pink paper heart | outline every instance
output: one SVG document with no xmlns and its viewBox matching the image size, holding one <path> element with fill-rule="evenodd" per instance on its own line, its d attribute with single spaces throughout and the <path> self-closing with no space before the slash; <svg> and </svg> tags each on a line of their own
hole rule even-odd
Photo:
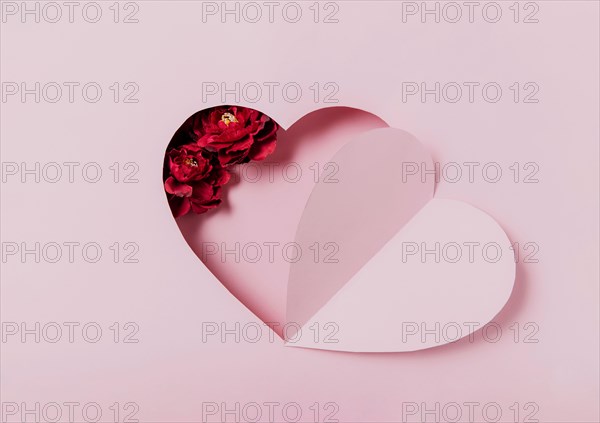
<svg viewBox="0 0 600 423">
<path fill-rule="evenodd" d="M 433 169 L 430 156 L 422 145 L 407 132 L 386 128 L 363 133 L 346 144 L 332 159 L 341 169 L 338 184 L 316 184 L 298 226 L 297 242 L 333 243 L 338 247 L 337 262 L 303 260 L 291 265 L 288 293 L 288 321 L 297 324 L 297 332 L 285 332 L 290 346 L 360 352 L 393 352 L 418 350 L 455 341 L 486 325 L 502 308 L 511 294 L 515 276 L 515 262 L 507 236 L 493 219 L 478 209 L 458 201 L 433 199 L 433 177 L 423 178 L 420 172 L 415 174 L 414 167 Z"/>
</svg>

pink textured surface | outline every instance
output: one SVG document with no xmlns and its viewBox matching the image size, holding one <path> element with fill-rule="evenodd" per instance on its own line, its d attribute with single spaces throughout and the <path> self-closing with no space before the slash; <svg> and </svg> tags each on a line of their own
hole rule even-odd
<svg viewBox="0 0 600 423">
<path fill-rule="evenodd" d="M 93 241 L 109 245 L 117 240 L 140 243 L 139 265 L 118 266 L 108 260 L 98 263 L 2 264 L 1 319 L 5 321 L 63 321 L 138 322 L 140 344 L 114 344 L 106 335 L 104 343 L 1 343 L 1 401 L 97 401 L 107 407 L 114 402 L 137 401 L 141 422 L 200 422 L 203 402 L 299 402 L 306 411 L 313 402 L 337 402 L 339 421 L 401 421 L 403 401 L 425 402 L 431 409 L 436 402 L 498 402 L 505 412 L 501 421 L 512 421 L 511 404 L 538 403 L 537 419 L 546 422 L 595 422 L 599 421 L 598 272 L 598 4 L 594 2 L 540 2 L 539 24 L 515 24 L 508 11 L 499 23 L 422 24 L 418 19 L 400 24 L 401 2 L 341 2 L 340 24 L 316 25 L 308 19 L 296 24 L 223 24 L 218 20 L 201 23 L 201 2 L 140 2 L 139 25 L 115 25 L 109 18 L 97 24 L 22 24 L 17 19 L 1 24 L 1 72 L 3 81 L 96 81 L 107 87 L 116 81 L 135 81 L 140 87 L 139 104 L 114 104 L 106 87 L 106 100 L 95 104 L 60 102 L 56 104 L 12 101 L 1 104 L 2 161 L 95 161 L 106 165 L 133 160 L 140 164 L 139 185 L 115 185 L 108 177 L 98 184 L 7 183 L 2 186 L 2 241 Z M 414 133 L 438 162 L 500 162 L 507 175 L 495 185 L 482 181 L 438 184 L 435 197 L 462 200 L 490 214 L 516 243 L 537 242 L 539 263 L 518 263 L 514 296 L 496 319 L 505 332 L 497 343 L 484 342 L 480 336 L 431 350 L 405 354 L 349 354 L 286 348 L 278 338 L 271 342 L 266 334 L 259 342 L 201 342 L 202 322 L 260 322 L 201 265 L 181 234 L 165 203 L 160 172 L 166 143 L 187 115 L 221 101 L 201 102 L 202 81 L 294 81 L 306 88 L 316 82 L 336 81 L 340 104 L 357 107 L 382 117 L 389 125 Z M 401 81 L 472 81 L 501 83 L 505 95 L 499 103 L 402 102 Z M 251 104 L 287 126 L 308 112 L 323 107 L 307 92 L 298 103 L 261 101 Z M 507 166 L 535 161 L 540 167 L 538 184 L 515 184 Z M 514 103 L 509 85 L 534 81 L 541 87 L 537 104 Z M 514 342 L 510 325 L 538 324 L 537 343 Z M 252 47 L 239 49 L 221 48 L 223 40 Z M 308 410 L 301 420 L 314 420 Z"/>
</svg>

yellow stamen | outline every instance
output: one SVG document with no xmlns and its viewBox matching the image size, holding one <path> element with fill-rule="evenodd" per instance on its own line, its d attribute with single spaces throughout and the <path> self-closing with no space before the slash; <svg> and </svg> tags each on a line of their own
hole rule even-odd
<svg viewBox="0 0 600 423">
<path fill-rule="evenodd" d="M 196 159 L 194 158 L 186 158 L 184 161 L 185 164 L 189 166 L 196 167 L 198 167 L 198 163 Z"/>
<path fill-rule="evenodd" d="M 222 121 L 228 126 L 229 126 L 229 124 L 233 122 L 237 123 L 238 121 L 236 117 L 231 113 L 227 112 L 222 115 L 221 120 Z"/>
</svg>

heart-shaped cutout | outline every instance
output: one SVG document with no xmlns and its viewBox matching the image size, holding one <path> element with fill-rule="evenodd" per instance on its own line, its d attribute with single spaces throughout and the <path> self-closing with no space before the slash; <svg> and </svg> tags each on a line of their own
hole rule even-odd
<svg viewBox="0 0 600 423">
<path fill-rule="evenodd" d="M 227 186 L 224 203 L 217 211 L 200 216 L 184 216 L 177 221 L 184 236 L 197 255 L 230 292 L 293 346 L 348 351 L 409 351 L 447 343 L 447 337 L 431 342 L 395 336 L 394 327 L 402 324 L 423 325 L 478 322 L 463 332 L 464 336 L 491 320 L 507 301 L 514 282 L 515 263 L 506 252 L 509 240 L 495 222 L 481 211 L 461 203 L 433 200 L 434 178 L 407 177 L 404 165 L 433 167 L 430 155 L 416 139 L 406 132 L 388 128 L 382 120 L 368 113 L 349 108 L 332 108 L 317 111 L 305 116 L 286 131 L 280 130 L 277 151 L 265 161 L 243 164 L 236 168 L 234 180 Z M 473 264 L 451 266 L 447 269 L 437 263 L 399 263 L 398 254 L 406 254 L 406 245 L 413 247 L 423 241 L 407 240 L 406 235 L 417 236 L 427 222 L 423 216 L 443 222 L 455 229 L 463 227 L 466 222 L 479 222 L 474 235 L 471 231 L 426 233 L 430 243 L 453 243 L 452 237 L 467 243 L 495 243 L 503 247 L 502 258 L 490 266 Z M 313 336 L 297 336 L 296 327 L 306 333 L 330 323 L 335 323 L 337 338 L 323 339 Z M 449 289 L 460 297 L 476 300 L 460 306 L 465 313 L 456 313 L 450 302 L 457 299 L 447 293 Z M 413 308 L 403 305 L 401 312 L 385 302 L 399 296 Z M 490 284 L 475 283 L 476 279 L 489 273 L 496 276 Z M 376 318 L 387 318 L 387 325 L 380 324 L 375 331 Z"/>
</svg>

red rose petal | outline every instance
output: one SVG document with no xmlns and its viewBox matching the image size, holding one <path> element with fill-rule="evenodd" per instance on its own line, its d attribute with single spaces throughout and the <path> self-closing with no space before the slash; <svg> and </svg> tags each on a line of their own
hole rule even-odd
<svg viewBox="0 0 600 423">
<path fill-rule="evenodd" d="M 192 187 L 186 184 L 179 183 L 176 179 L 171 176 L 165 182 L 165 189 L 167 193 L 175 195 L 179 197 L 188 197 L 192 195 Z"/>
<path fill-rule="evenodd" d="M 188 213 L 191 209 L 191 205 L 189 199 L 175 196 L 171 196 L 169 199 L 169 203 L 172 213 L 176 218 L 184 215 Z"/>
<path fill-rule="evenodd" d="M 250 159 L 259 161 L 264 159 L 274 152 L 276 145 L 276 138 L 272 138 L 271 140 L 258 143 L 255 143 L 252 147 L 249 154 Z"/>
</svg>

